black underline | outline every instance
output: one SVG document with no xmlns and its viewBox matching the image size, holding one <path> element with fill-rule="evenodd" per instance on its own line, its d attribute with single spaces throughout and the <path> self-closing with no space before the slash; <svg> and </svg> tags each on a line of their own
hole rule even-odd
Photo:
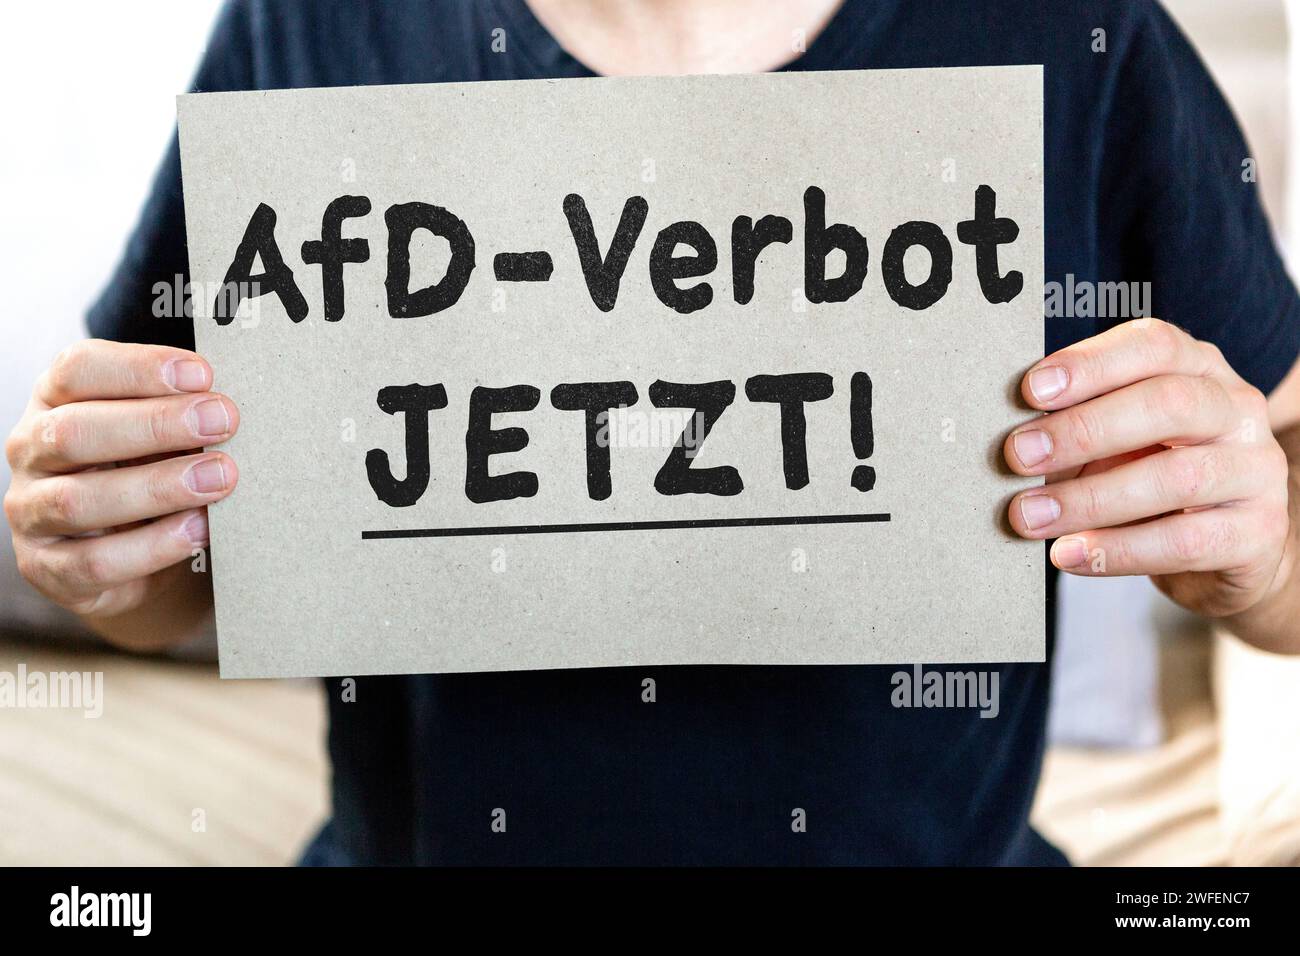
<svg viewBox="0 0 1300 956">
<path fill-rule="evenodd" d="M 749 527 L 888 522 L 892 519 L 889 513 L 859 514 L 667 520 L 501 526 L 379 530 L 361 531 L 362 540 L 407 538 L 570 533 Z"/>
</svg>

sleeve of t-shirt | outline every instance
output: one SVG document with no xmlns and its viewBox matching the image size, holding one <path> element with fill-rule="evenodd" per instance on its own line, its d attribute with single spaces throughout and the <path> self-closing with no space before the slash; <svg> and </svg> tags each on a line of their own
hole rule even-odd
<svg viewBox="0 0 1300 956">
<path fill-rule="evenodd" d="M 1150 281 L 1151 313 L 1217 345 L 1237 373 L 1267 394 L 1284 378 L 1300 351 L 1300 300 L 1279 255 L 1259 197 L 1258 175 L 1280 175 L 1279 169 L 1260 170 L 1231 111 L 1206 68 L 1181 32 L 1156 2 L 1148 2 L 1126 49 L 1114 53 L 1122 58 L 1106 123 L 1097 215 L 1103 250 L 1118 250 L 1119 261 L 1101 262 L 1102 280 L 1121 273 L 1124 281 Z"/>
<path fill-rule="evenodd" d="M 152 183 L 150 194 L 109 283 L 87 313 L 87 327 L 92 337 L 123 341 L 162 344 L 194 348 L 192 320 L 176 307 L 176 289 L 183 290 L 188 279 L 188 264 L 178 145 L 175 133 Z M 229 0 L 218 17 L 191 88 L 195 91 L 230 91 L 254 88 L 252 19 L 248 6 L 239 0 Z"/>
</svg>

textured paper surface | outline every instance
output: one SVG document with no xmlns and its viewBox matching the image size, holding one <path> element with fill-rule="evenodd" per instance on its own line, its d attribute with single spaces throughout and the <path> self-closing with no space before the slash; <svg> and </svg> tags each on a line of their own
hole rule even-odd
<svg viewBox="0 0 1300 956">
<path fill-rule="evenodd" d="M 178 99 L 188 237 L 198 350 L 216 367 L 216 387 L 240 405 L 242 427 L 226 448 L 241 468 L 238 490 L 210 511 L 221 671 L 224 677 L 347 675 L 635 665 L 1042 661 L 1044 654 L 1043 547 L 1006 532 L 1002 517 L 1009 496 L 1027 483 L 999 465 L 1000 441 L 1027 414 L 1015 397 L 1015 381 L 1042 353 L 1042 80 L 1039 66 L 711 77 L 513 82 L 193 95 Z M 448 208 L 473 231 L 476 266 L 458 303 L 434 316 L 392 318 L 385 297 L 388 207 L 417 200 Z M 661 495 L 653 482 L 670 449 L 646 430 L 654 380 L 687 383 L 733 380 L 738 396 L 710 431 L 691 467 L 735 466 L 745 483 L 739 495 Z M 493 475 L 526 469 L 539 477 L 536 496 L 474 504 L 464 491 L 470 390 L 528 383 L 542 391 L 536 410 L 494 416 L 493 428 L 525 427 L 528 447 L 490 460 Z M 221 327 L 211 317 L 212 299 L 260 202 L 276 210 L 275 239 L 311 311 L 295 324 L 274 294 L 245 302 L 246 314 Z M 389 507 L 367 481 L 366 452 L 383 448 L 402 477 L 404 420 L 377 407 L 380 387 L 442 383 L 449 404 L 430 413 L 431 482 L 414 506 Z M 863 288 L 845 302 L 809 304 L 803 293 L 803 192 L 812 185 L 825 191 L 827 221 L 850 224 L 866 237 L 871 258 Z M 914 219 L 938 223 L 953 248 L 952 281 L 941 301 L 921 311 L 895 305 L 881 280 L 882 248 L 894 227 Z M 719 247 L 710 306 L 681 315 L 656 298 L 647 266 L 657 232 L 679 219 L 703 223 Z M 643 424 L 612 414 L 611 495 L 603 501 L 588 497 L 583 413 L 552 408 L 549 391 L 559 382 L 633 381 Z M 603 255 L 629 195 L 644 196 L 650 209 L 609 313 L 592 304 L 563 207 L 567 193 L 584 197 Z M 828 372 L 835 394 L 805 407 L 809 484 L 791 491 L 783 477 L 780 409 L 745 398 L 751 375 Z M 343 194 L 369 197 L 371 213 L 344 221 L 341 234 L 369 241 L 369 261 L 343 266 L 346 312 L 336 323 L 323 319 L 321 266 L 303 263 L 302 242 L 320 239 L 325 206 Z M 989 304 L 976 277 L 975 250 L 956 238 L 981 183 L 996 190 L 997 213 L 1019 223 L 1017 240 L 999 247 L 999 270 L 1023 272 L 1024 288 L 1011 302 Z M 888 515 L 888 521 L 363 539 L 363 531 L 856 515 Z M 793 241 L 766 247 L 758 261 L 752 302 L 733 299 L 730 238 L 734 217 L 786 216 Z M 874 449 L 860 461 L 850 440 L 850 378 L 856 371 L 871 376 Z M 492 272 L 496 253 L 547 250 L 555 267 L 548 282 L 499 282 Z M 447 244 L 423 234 L 412 243 L 411 289 L 437 281 L 446 266 Z M 926 278 L 930 259 L 918 248 L 904 259 L 912 283 Z M 851 486 L 855 465 L 876 469 L 872 491 Z"/>
</svg>

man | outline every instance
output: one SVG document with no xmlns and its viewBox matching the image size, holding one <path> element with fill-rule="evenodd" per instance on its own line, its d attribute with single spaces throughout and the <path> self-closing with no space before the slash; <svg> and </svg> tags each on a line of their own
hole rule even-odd
<svg viewBox="0 0 1300 956">
<path fill-rule="evenodd" d="M 1018 474 L 1054 476 L 1012 500 L 1008 517 L 1020 535 L 1052 540 L 1051 563 L 1074 574 L 1147 574 L 1174 599 L 1266 649 L 1300 652 L 1295 475 L 1300 474 L 1300 447 L 1285 432 L 1300 422 L 1300 302 L 1275 252 L 1252 183 L 1240 174 L 1249 154 L 1227 108 L 1186 41 L 1154 2 L 1077 3 L 1007 0 L 970 4 L 915 0 L 688 3 L 684 0 L 307 3 L 243 0 L 225 8 L 195 83 L 202 90 L 582 76 L 605 72 L 879 68 L 1044 63 L 1047 279 L 1150 282 L 1155 313 L 1169 321 L 1053 317 L 1046 323 L 1050 354 L 1025 375 L 1023 393 L 1040 416 L 1007 436 L 1006 461 Z M 361 679 L 352 703 L 329 681 L 334 817 L 308 853 L 312 863 L 1064 863 L 1027 822 L 1042 753 L 1049 667 L 1020 664 L 1000 667 L 1000 716 L 986 721 L 970 710 L 893 710 L 889 667 L 678 667 Z M 225 453 L 189 451 L 226 440 L 238 427 L 238 409 L 210 388 L 221 373 L 193 353 L 189 322 L 151 318 L 152 285 L 187 270 L 180 179 L 174 143 L 118 273 L 89 318 L 96 341 L 66 351 L 36 385 L 31 407 L 7 445 L 15 476 L 6 503 L 23 572 L 45 593 L 81 614 L 114 643 L 141 649 L 165 647 L 201 629 L 211 609 L 209 582 L 178 563 L 207 538 L 205 507 L 233 491 L 237 466 Z M 640 681 L 652 675 L 659 686 L 655 707 L 640 704 Z M 500 810 L 509 815 L 505 834 L 490 825 Z M 806 830 L 790 826 L 795 809 L 803 810 Z"/>
</svg>

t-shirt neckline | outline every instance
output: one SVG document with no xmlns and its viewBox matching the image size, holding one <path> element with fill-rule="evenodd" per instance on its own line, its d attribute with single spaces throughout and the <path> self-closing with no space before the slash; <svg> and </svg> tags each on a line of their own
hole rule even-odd
<svg viewBox="0 0 1300 956">
<path fill-rule="evenodd" d="M 537 18 L 525 0 L 488 0 L 506 29 L 506 42 L 516 49 L 538 78 L 587 78 L 603 76 L 569 53 Z M 868 34 L 867 24 L 872 12 L 864 8 L 864 0 L 844 0 L 805 51 L 770 72 L 794 72 L 851 68 L 860 65 L 853 56 L 865 42 Z"/>
</svg>

